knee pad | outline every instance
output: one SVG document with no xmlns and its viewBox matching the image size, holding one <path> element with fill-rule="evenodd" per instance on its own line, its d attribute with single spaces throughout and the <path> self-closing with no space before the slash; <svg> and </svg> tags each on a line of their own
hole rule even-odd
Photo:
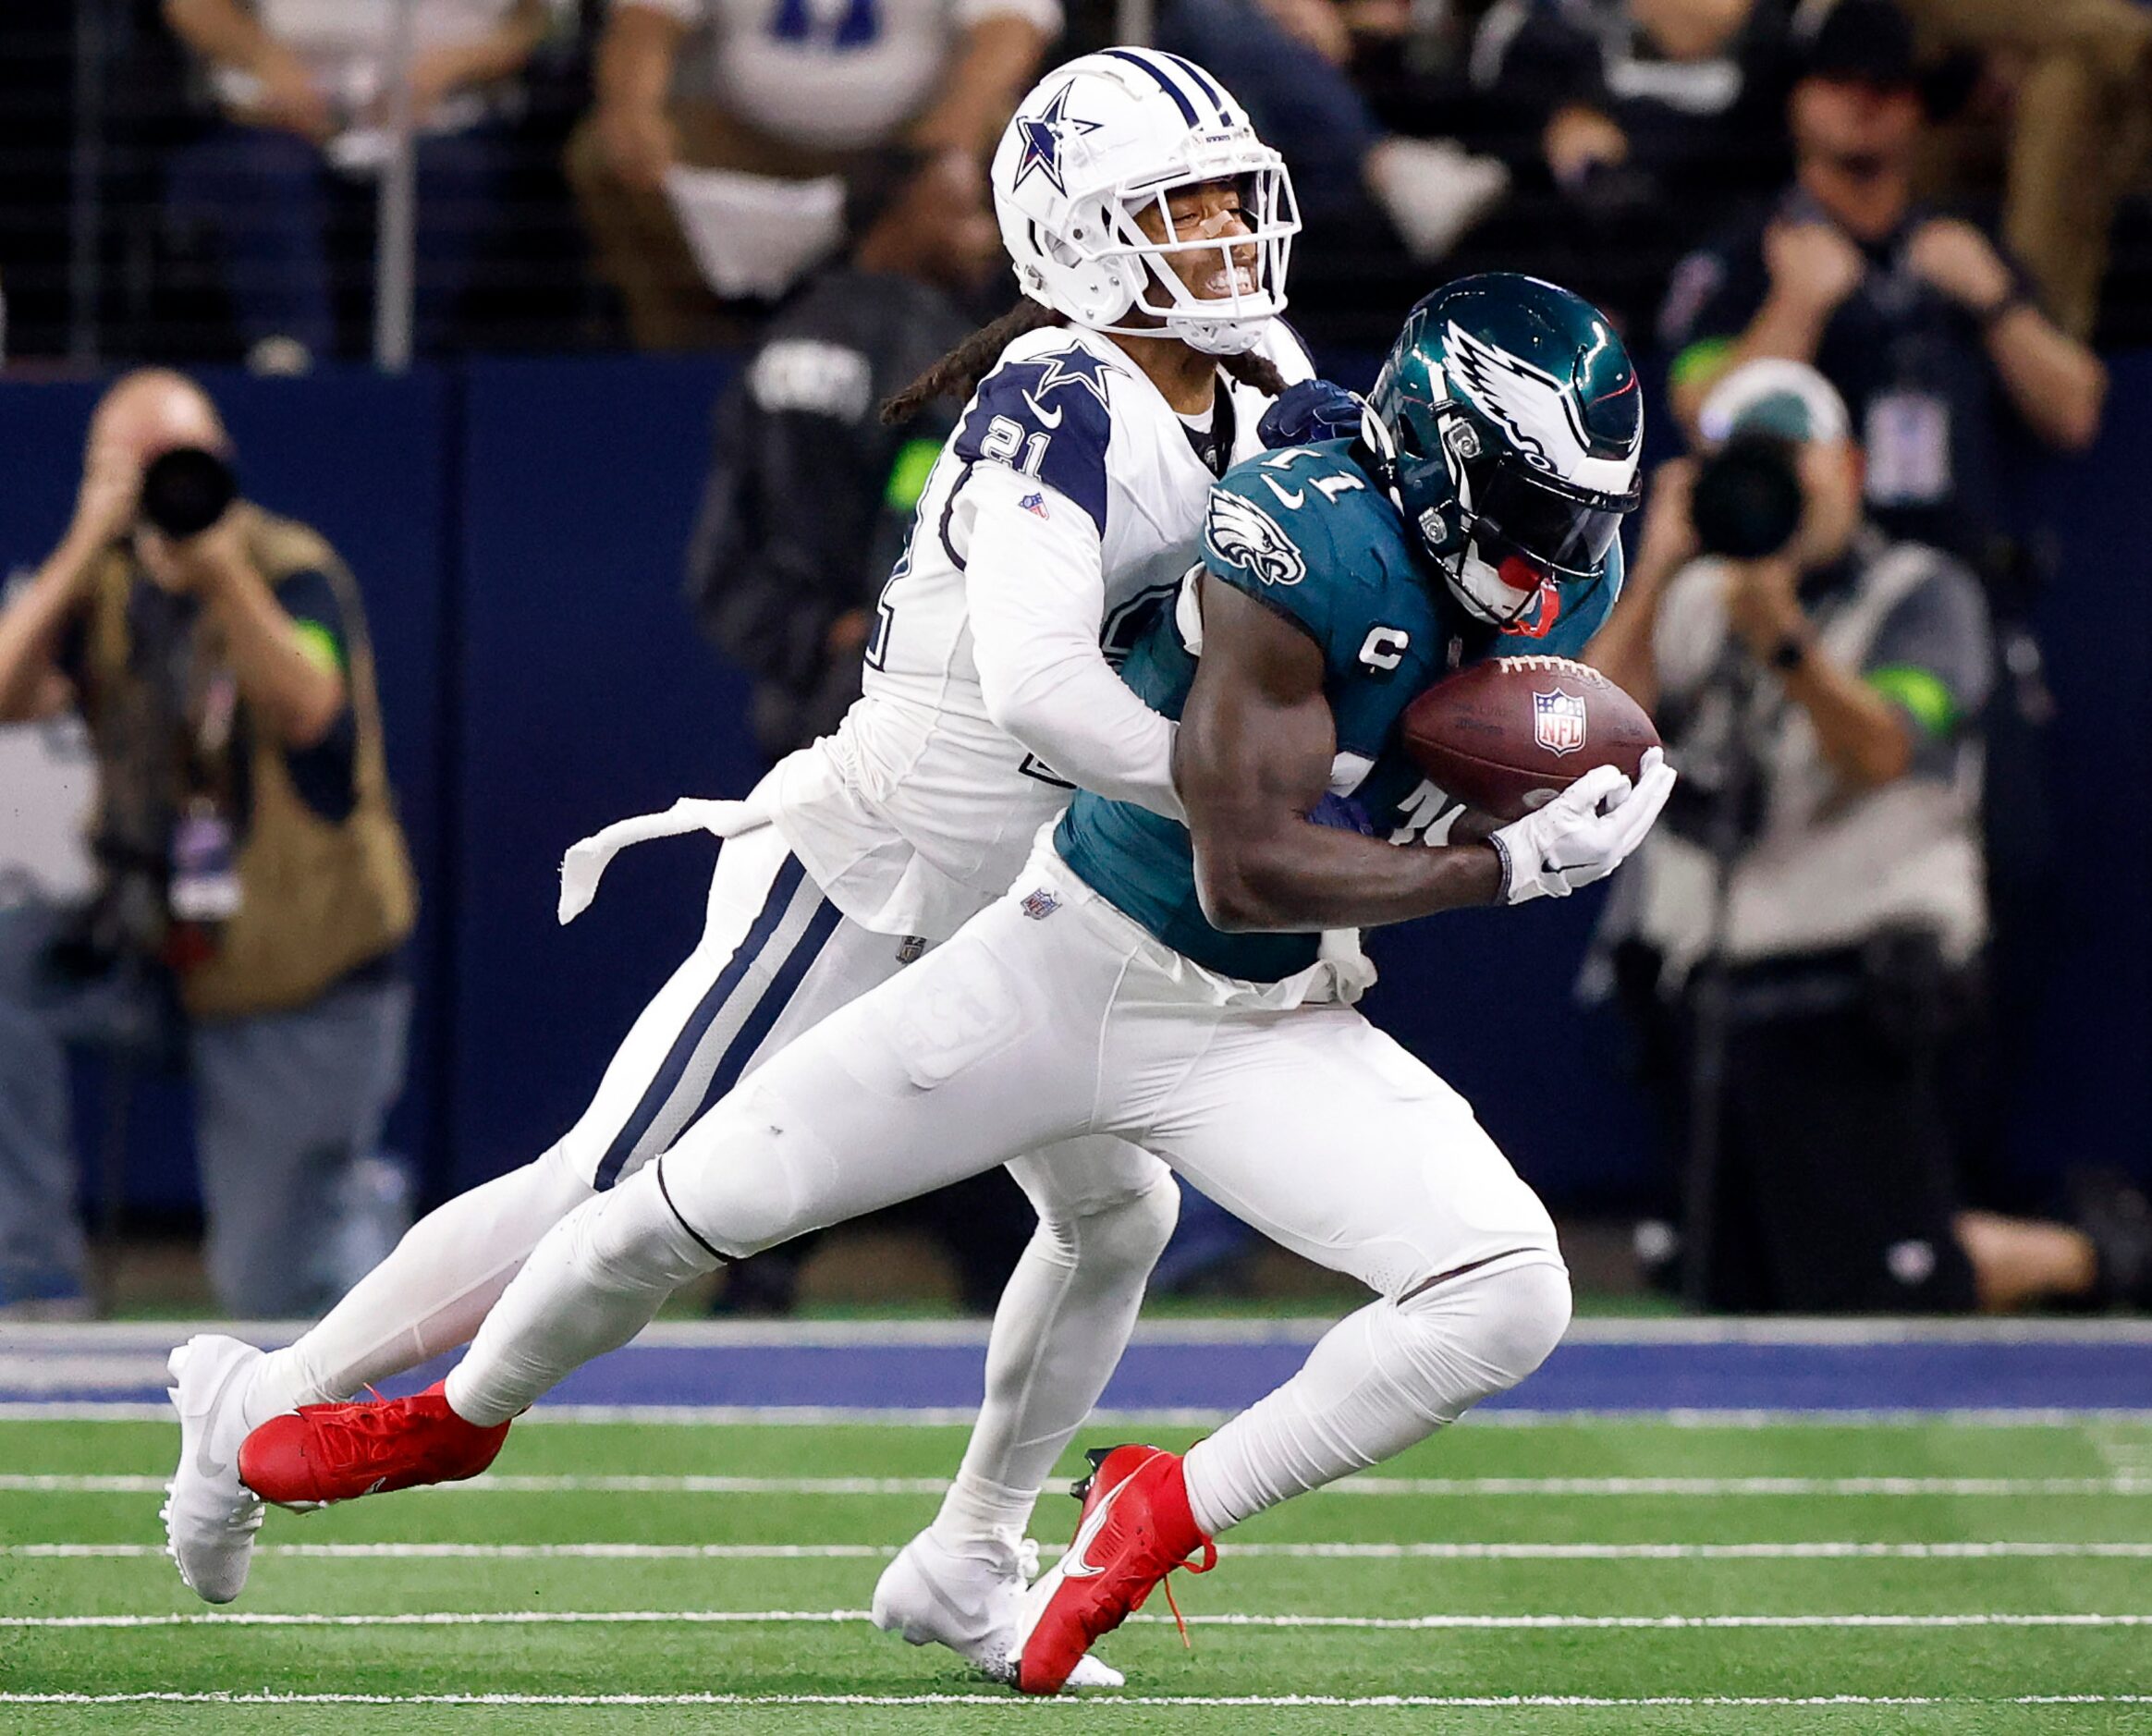
<svg viewBox="0 0 2152 1736">
<path fill-rule="evenodd" d="M 1415 1384 L 1441 1396 L 1441 1420 L 1447 1422 L 1480 1400 L 1516 1386 L 1535 1371 L 1559 1343 L 1571 1319 L 1571 1301 L 1568 1272 L 1552 1255 L 1533 1254 L 1471 1271 L 1400 1300 L 1391 1312 L 1391 1342 L 1397 1355 L 1412 1369 Z"/>
<path fill-rule="evenodd" d="M 1084 1208 L 1063 1231 L 1072 1233 L 1078 1261 L 1087 1268 L 1147 1276 L 1162 1254 L 1177 1226 L 1180 1199 L 1179 1184 L 1170 1171 L 1162 1168 L 1136 1192 Z"/>
<path fill-rule="evenodd" d="M 798 1118 L 770 1110 L 752 1081 L 744 1091 L 709 1112 L 673 1148 L 645 1167 L 685 1240 L 697 1241 L 725 1259 L 744 1258 L 850 1215 L 830 1186 L 842 1174 L 827 1145 Z"/>
<path fill-rule="evenodd" d="M 1491 1270 L 1486 1284 L 1487 1327 L 1482 1352 L 1493 1366 L 1509 1372 L 1505 1387 L 1514 1386 L 1535 1372 L 1561 1340 L 1572 1315 L 1571 1290 L 1566 1267 L 1549 1261 L 1538 1260 Z"/>
</svg>

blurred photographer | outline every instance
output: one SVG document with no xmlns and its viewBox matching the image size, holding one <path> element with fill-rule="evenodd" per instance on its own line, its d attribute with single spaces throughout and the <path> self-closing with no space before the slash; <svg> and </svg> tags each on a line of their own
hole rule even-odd
<svg viewBox="0 0 2152 1736">
<path fill-rule="evenodd" d="M 1956 560 L 1928 546 L 1888 538 L 1863 517 L 1863 463 L 1842 399 L 1811 367 L 1766 360 L 1738 368 L 1701 406 L 1702 458 L 1670 464 L 1657 478 L 1628 586 L 1590 659 L 1650 709 L 1683 773 L 1682 787 L 1608 917 L 1620 977 L 1660 1040 L 1685 1149 L 1687 1291 L 1705 1306 L 1747 1312 L 1962 1312 L 2061 1298 L 2144 1301 L 2152 1274 L 2138 1201 L 2087 1201 L 2085 1229 L 1962 1209 L 1940 1057 L 1954 1030 L 1972 1011 L 1987 922 L 1979 841 L 1980 745 L 1974 725 L 1991 680 L 1992 642 L 1979 585 Z"/>
<path fill-rule="evenodd" d="M 1981 560 L 1995 532 L 2002 483 L 2031 440 L 2064 451 L 2088 447 L 2099 428 L 2108 376 L 2086 345 L 2059 328 L 2038 304 L 2031 279 L 1988 231 L 1926 206 L 1915 197 L 1915 173 L 1929 116 L 1911 26 L 1892 0 L 1834 0 L 1806 37 L 1787 111 L 1795 161 L 1794 180 L 1772 209 L 1687 257 L 1673 274 L 1660 316 L 1659 339 L 1670 356 L 1669 397 L 1688 426 L 1715 381 L 1742 362 L 1771 356 L 1812 362 L 1849 400 L 1866 455 L 1866 507 L 1884 528 Z"/>
<path fill-rule="evenodd" d="M 88 907 L 69 919 L 36 902 L 0 911 L 0 1302 L 79 1296 L 83 1249 L 75 1206 L 63 1043 L 79 1039 L 149 1048 L 174 1010 L 194 1086 L 211 1278 L 222 1308 L 249 1316 L 300 1314 L 326 1303 L 347 1278 L 326 1261 L 352 1165 L 371 1156 L 401 1082 L 410 995 L 395 958 L 415 918 L 416 887 L 388 789 L 369 641 L 355 583 L 321 536 L 238 497 L 230 445 L 213 403 L 184 375 L 147 369 L 116 383 L 93 413 L 76 516 L 57 548 L 0 614 L 0 722 L 27 721 L 76 706 L 89 727 L 101 791 L 92 840 L 99 884 Z"/>
</svg>

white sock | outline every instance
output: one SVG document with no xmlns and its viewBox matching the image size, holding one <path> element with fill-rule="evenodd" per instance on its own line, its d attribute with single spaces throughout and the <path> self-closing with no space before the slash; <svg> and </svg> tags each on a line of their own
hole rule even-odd
<svg viewBox="0 0 2152 1736">
<path fill-rule="evenodd" d="M 678 1286 L 716 1266 L 719 1259 L 693 1241 L 664 1199 L 654 1162 L 611 1191 L 589 1200 L 548 1232 L 486 1315 L 467 1355 L 448 1375 L 445 1395 L 456 1414 L 479 1426 L 492 1426 L 518 1415 L 579 1365 L 633 1339 Z"/>
<path fill-rule="evenodd" d="M 1171 1233 L 1178 1212 L 1178 1188 L 1162 1175 L 1156 1184 L 1131 1198 L 1055 1225 L 1042 1220 L 1004 1290 L 989 1338 L 984 1401 L 959 1472 L 931 1529 L 953 1550 L 973 1549 L 1001 1534 L 1019 1540 L 1027 1527 L 1042 1485 L 1118 1364 L 1142 1304 L 1144 1282 Z"/>
<path fill-rule="evenodd" d="M 592 1189 L 564 1160 L 550 1155 L 449 1200 L 413 1226 L 387 1256 L 298 1341 L 263 1358 L 241 1404 L 249 1428 L 301 1404 L 338 1400 L 469 1340 L 542 1237 L 592 1195 Z"/>
<path fill-rule="evenodd" d="M 1516 1385 L 1536 1368 L 1559 1341 L 1571 1315 L 1567 1273 L 1554 1254 L 1535 1253 L 1466 1273 L 1400 1301 L 1380 1300 L 1345 1318 L 1320 1340 L 1298 1374 L 1188 1451 L 1183 1473 L 1192 1515 L 1204 1534 L 1214 1537 L 1253 1513 L 1393 1456 L 1456 1418 L 1481 1399 Z"/>
</svg>

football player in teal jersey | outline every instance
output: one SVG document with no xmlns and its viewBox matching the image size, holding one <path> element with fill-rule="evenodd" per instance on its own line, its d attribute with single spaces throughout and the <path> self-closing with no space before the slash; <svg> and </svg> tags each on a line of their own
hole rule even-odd
<svg viewBox="0 0 2152 1736">
<path fill-rule="evenodd" d="M 1189 828 L 1130 803 L 1080 794 L 1062 821 L 1055 843 L 1067 863 L 1157 935 L 1202 965 L 1238 977 L 1274 981 L 1314 962 L 1315 936 L 1212 923 L 1213 901 L 1229 913 L 1255 859 L 1271 784 L 1292 776 L 1281 746 L 1311 723 L 1331 744 L 1308 803 L 1285 808 L 1294 825 L 1306 814 L 1397 843 L 1444 844 L 1462 808 L 1425 779 L 1395 742 L 1402 711 L 1434 679 L 1488 655 L 1580 655 L 1620 592 L 1620 520 L 1636 504 L 1636 457 L 1642 424 L 1638 385 L 1622 348 L 1589 304 L 1553 286 L 1501 273 L 1452 284 L 1415 308 L 1352 435 L 1284 448 L 1235 468 L 1211 494 L 1204 538 L 1204 568 L 1190 577 L 1175 617 L 1137 643 L 1121 675 L 1154 709 L 1180 719 L 1207 642 L 1230 635 L 1234 654 L 1208 662 L 1244 700 L 1256 692 L 1241 676 L 1255 663 L 1295 686 L 1298 716 L 1234 715 L 1230 731 L 1251 763 L 1236 794 L 1252 809 L 1228 828 L 1229 848 L 1204 852 L 1217 884 L 1199 886 Z M 1385 859 L 1346 844 L 1344 862 Z"/>
<path fill-rule="evenodd" d="M 718 1265 L 1084 1132 L 1111 1133 L 1146 1149 L 1280 1244 L 1363 1282 L 1376 1298 L 1327 1333 L 1298 1374 L 1182 1456 L 1139 1445 L 1097 1454 L 1075 1541 L 1027 1603 L 1010 1674 L 1025 1692 L 1058 1693 L 1086 1651 L 1225 1529 L 1274 1504 L 1392 1456 L 1534 1371 L 1567 1326 L 1570 1289 L 1550 1218 L 1452 1089 L 1353 1009 L 1373 976 L 1351 931 L 1460 907 L 1561 895 L 1608 874 L 1644 837 L 1673 782 L 1654 754 L 1635 783 L 1601 766 L 1532 814 L 1467 844 L 1445 841 L 1454 808 L 1399 752 L 1396 723 L 1411 698 L 1448 670 L 1500 649 L 1581 645 L 1619 585 L 1618 523 L 1634 503 L 1642 410 L 1628 356 L 1597 312 L 1557 287 L 1503 275 L 1453 284 L 1415 309 L 1370 399 L 1360 434 L 1238 467 L 1211 496 L 1204 561 L 1140 644 L 1126 677 L 1178 726 L 1172 765 L 1186 824 L 1082 796 L 1009 893 L 922 960 L 802 1034 L 643 1169 L 570 1216 L 540 1246 L 492 1311 L 442 1404 L 396 1400 L 375 1409 L 367 1470 L 397 1488 L 478 1461 L 453 1435 L 499 1429 L 581 1363 L 633 1337 L 676 1286 Z"/>
</svg>

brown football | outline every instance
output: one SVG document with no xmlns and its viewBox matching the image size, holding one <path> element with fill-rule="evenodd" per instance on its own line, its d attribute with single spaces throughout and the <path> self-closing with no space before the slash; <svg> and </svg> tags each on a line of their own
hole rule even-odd
<svg viewBox="0 0 2152 1736">
<path fill-rule="evenodd" d="M 1407 751 L 1440 789 L 1506 822 L 1521 818 L 1596 766 L 1611 764 L 1633 780 L 1645 752 L 1660 742 L 1649 717 L 1627 693 L 1597 671 L 1569 659 L 1545 655 L 1492 658 L 1448 677 L 1423 691 L 1407 709 L 1400 725 Z"/>
</svg>

